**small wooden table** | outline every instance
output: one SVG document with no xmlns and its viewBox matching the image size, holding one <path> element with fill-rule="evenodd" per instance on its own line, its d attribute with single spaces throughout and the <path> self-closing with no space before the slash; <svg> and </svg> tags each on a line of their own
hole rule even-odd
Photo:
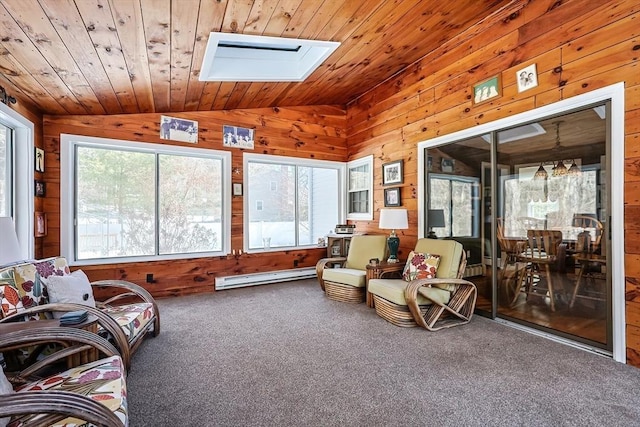
<svg viewBox="0 0 640 427">
<path fill-rule="evenodd" d="M 368 291 L 368 283 L 370 279 L 386 278 L 384 276 L 393 276 L 397 278 L 400 277 L 405 266 L 405 260 L 399 260 L 398 262 L 392 263 L 385 261 L 380 262 L 376 265 L 368 264 L 366 267 L 366 282 L 365 287 L 366 301 L 366 305 L 371 308 L 373 307 L 373 301 Z"/>
</svg>

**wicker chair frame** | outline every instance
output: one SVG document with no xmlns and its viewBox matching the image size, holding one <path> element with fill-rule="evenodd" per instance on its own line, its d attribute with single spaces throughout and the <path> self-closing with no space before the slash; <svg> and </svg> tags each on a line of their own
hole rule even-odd
<svg viewBox="0 0 640 427">
<path fill-rule="evenodd" d="M 123 425 L 119 418 L 105 406 L 85 396 L 65 391 L 43 391 L 24 392 L 0 396 L 0 418 L 19 416 L 22 426 L 48 426 L 70 416 L 84 420 L 94 425 L 113 427 Z M 56 366 L 59 361 L 79 353 L 92 349 L 107 356 L 120 355 L 115 347 L 104 339 L 91 332 L 67 327 L 42 327 L 44 328 L 28 329 L 3 334 L 0 338 L 0 351 L 7 351 L 20 348 L 55 343 L 61 344 L 60 350 L 29 366 L 19 372 L 8 373 L 7 378 L 15 385 L 38 379 L 38 372 Z"/>
</svg>

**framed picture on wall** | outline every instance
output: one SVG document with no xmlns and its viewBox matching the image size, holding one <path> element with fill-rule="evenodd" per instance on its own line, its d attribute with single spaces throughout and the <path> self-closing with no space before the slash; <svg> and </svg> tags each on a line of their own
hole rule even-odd
<svg viewBox="0 0 640 427">
<path fill-rule="evenodd" d="M 521 70 L 517 71 L 516 76 L 518 91 L 519 93 L 538 86 L 537 74 L 536 69 L 536 64 L 534 63 L 525 68 Z"/>
<path fill-rule="evenodd" d="M 35 237 L 43 237 L 47 235 L 47 218 L 46 213 L 40 212 L 35 212 L 35 218 L 34 233 Z"/>
<path fill-rule="evenodd" d="M 501 85 L 500 74 L 473 86 L 473 104 L 480 104 L 491 100 L 497 97 L 501 96 Z"/>
<path fill-rule="evenodd" d="M 388 185 L 399 184 L 403 182 L 403 160 L 397 160 L 399 161 L 390 162 L 382 165 L 383 185 Z"/>
<path fill-rule="evenodd" d="M 45 197 L 46 195 L 46 185 L 45 181 L 35 180 L 34 187 L 35 196 L 38 197 Z"/>
<path fill-rule="evenodd" d="M 35 150 L 34 166 L 36 172 L 44 172 L 45 170 L 45 153 L 43 149 L 36 147 Z"/>
<path fill-rule="evenodd" d="M 385 189 L 384 190 L 384 207 L 397 207 L 401 206 L 400 187 L 394 187 Z"/>
</svg>

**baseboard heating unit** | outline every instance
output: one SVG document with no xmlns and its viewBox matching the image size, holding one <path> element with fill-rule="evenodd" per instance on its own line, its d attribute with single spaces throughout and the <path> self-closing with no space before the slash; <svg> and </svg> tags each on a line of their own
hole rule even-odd
<svg viewBox="0 0 640 427">
<path fill-rule="evenodd" d="M 233 288 L 251 286 L 288 281 L 310 278 L 314 278 L 316 275 L 315 267 L 308 267 L 288 270 L 284 270 L 260 273 L 255 273 L 240 275 L 216 277 L 215 282 L 215 290 L 221 290 Z"/>
</svg>

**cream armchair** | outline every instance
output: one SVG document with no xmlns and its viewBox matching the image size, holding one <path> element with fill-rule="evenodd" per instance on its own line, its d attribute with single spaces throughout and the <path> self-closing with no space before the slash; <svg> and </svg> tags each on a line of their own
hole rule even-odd
<svg viewBox="0 0 640 427">
<path fill-rule="evenodd" d="M 379 316 L 396 325 L 404 327 L 421 326 L 429 330 L 436 330 L 466 323 L 472 318 L 477 296 L 477 290 L 474 284 L 461 278 L 466 266 L 466 257 L 462 244 L 453 240 L 442 240 L 423 238 L 418 241 L 413 252 L 440 256 L 435 278 L 421 278 L 408 281 L 401 279 L 369 278 L 367 290 Z"/>
<path fill-rule="evenodd" d="M 366 267 L 370 259 L 377 258 L 382 261 L 386 258 L 387 250 L 386 235 L 357 235 L 352 237 L 347 257 L 322 258 L 316 265 L 317 276 L 320 286 L 328 298 L 341 302 L 358 303 L 364 302 L 366 294 Z M 342 268 L 331 268 L 338 266 Z"/>
</svg>

